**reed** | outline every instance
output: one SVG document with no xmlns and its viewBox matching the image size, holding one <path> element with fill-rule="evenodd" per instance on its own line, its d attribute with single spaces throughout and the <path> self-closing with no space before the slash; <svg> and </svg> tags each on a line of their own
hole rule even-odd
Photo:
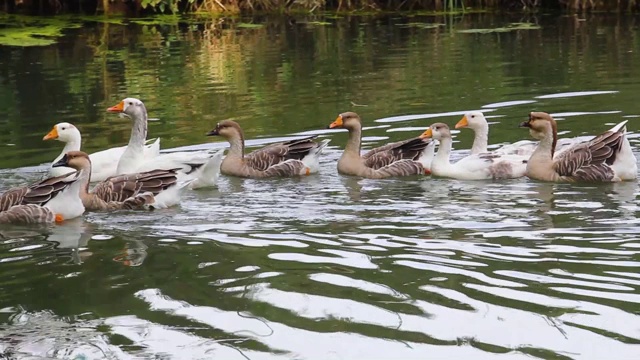
<svg viewBox="0 0 640 360">
<path fill-rule="evenodd" d="M 359 11 L 419 11 L 458 12 L 470 9 L 497 10 L 516 10 L 535 11 L 541 9 L 556 9 L 568 12 L 591 12 L 598 11 L 631 12 L 640 10 L 639 0 L 443 0 L 135 0 L 130 2 L 99 0 L 0 0 L 4 12 L 22 12 L 48 14 L 68 11 L 128 12 L 152 12 L 165 13 L 188 12 L 201 12 L 213 14 L 235 13 L 280 12 L 302 11 L 306 12 L 327 11 L 344 11 L 348 12 Z"/>
</svg>

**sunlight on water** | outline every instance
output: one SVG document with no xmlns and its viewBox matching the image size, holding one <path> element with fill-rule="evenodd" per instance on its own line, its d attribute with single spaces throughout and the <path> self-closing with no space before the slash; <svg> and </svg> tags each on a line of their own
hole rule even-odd
<svg viewBox="0 0 640 360">
<path fill-rule="evenodd" d="M 41 139 L 56 121 L 73 121 L 83 132 L 83 148 L 90 152 L 128 142 L 130 123 L 104 111 L 126 95 L 142 97 L 150 112 L 149 137 L 160 136 L 163 152 L 226 148 L 227 142 L 204 135 L 223 119 L 238 120 L 245 132 L 247 150 L 308 135 L 331 140 L 320 161 L 320 172 L 310 177 L 254 180 L 221 176 L 217 188 L 186 192 L 179 207 L 149 212 L 92 213 L 54 227 L 1 227 L 0 236 L 0 358 L 119 359 L 501 359 L 634 359 L 640 339 L 640 298 L 640 227 L 637 182 L 614 184 L 551 184 L 522 179 L 507 181 L 459 181 L 432 177 L 372 180 L 337 175 L 336 164 L 347 140 L 346 131 L 326 128 L 343 111 L 357 111 L 363 118 L 363 150 L 418 135 L 435 121 L 454 125 L 465 112 L 480 108 L 490 122 L 489 148 L 530 138 L 527 131 L 516 127 L 532 111 L 546 111 L 558 118 L 560 136 L 596 135 L 625 119 L 634 151 L 640 143 L 637 120 L 638 60 L 637 28 L 626 19 L 590 18 L 591 27 L 576 26 L 574 17 L 542 17 L 541 30 L 458 37 L 455 27 L 490 28 L 497 22 L 512 23 L 511 15 L 468 14 L 462 17 L 385 17 L 385 21 L 354 17 L 332 19 L 325 27 L 270 18 L 264 28 L 242 29 L 206 20 L 192 27 L 99 25 L 69 31 L 66 43 L 34 50 L 0 49 L 8 82 L 0 86 L 1 144 L 10 144 L 1 156 L 0 183 L 4 189 L 40 179 L 63 145 Z M 468 154 L 474 136 L 470 130 L 454 130 L 454 160 Z M 446 27 L 416 30 L 406 22 L 449 22 Z M 620 28 L 635 36 L 620 36 Z M 73 51 L 63 50 L 78 40 Z"/>
</svg>

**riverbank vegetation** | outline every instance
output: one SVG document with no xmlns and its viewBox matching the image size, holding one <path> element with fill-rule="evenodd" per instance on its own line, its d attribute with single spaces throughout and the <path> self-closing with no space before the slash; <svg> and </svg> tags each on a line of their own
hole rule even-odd
<svg viewBox="0 0 640 360">
<path fill-rule="evenodd" d="M 138 15 L 146 13 L 175 13 L 194 12 L 214 14 L 245 13 L 254 13 L 265 12 L 270 13 L 336 11 L 363 12 L 398 11 L 459 12 L 484 10 L 534 11 L 555 9 L 570 12 L 587 12 L 594 11 L 627 12 L 640 10 L 640 1 L 636 0 L 468 0 L 88 0 L 0 0 L 2 10 L 9 13 L 16 12 L 35 14 L 48 14 L 73 11 L 74 12 Z"/>
</svg>

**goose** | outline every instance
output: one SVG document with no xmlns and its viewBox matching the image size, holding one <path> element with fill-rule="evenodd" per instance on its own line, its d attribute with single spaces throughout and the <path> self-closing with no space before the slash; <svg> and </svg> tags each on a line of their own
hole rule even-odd
<svg viewBox="0 0 640 360">
<path fill-rule="evenodd" d="M 81 184 L 78 194 L 87 210 L 94 211 L 125 209 L 167 208 L 178 203 L 180 195 L 177 179 L 177 169 L 161 170 L 160 169 L 139 173 L 114 176 L 96 184 L 90 192 L 89 185 L 90 172 L 92 167 L 89 155 L 80 151 L 70 151 L 63 156 L 61 160 L 52 166 L 57 167 L 70 167 L 81 172 L 80 180 Z"/>
<path fill-rule="evenodd" d="M 487 121 L 483 113 L 479 111 L 472 111 L 464 114 L 461 120 L 456 123 L 455 129 L 466 128 L 472 129 L 474 133 L 474 139 L 471 150 L 471 154 L 487 153 L 489 126 Z M 536 141 L 522 140 L 511 144 L 507 144 L 490 152 L 500 154 L 525 155 L 530 156 L 534 151 L 538 143 Z M 564 138 L 558 139 L 556 153 L 566 150 L 570 146 L 590 140 L 593 136 L 581 136 L 573 138 Z"/>
<path fill-rule="evenodd" d="M 228 154 L 222 162 L 221 167 L 221 172 L 226 175 L 250 178 L 285 177 L 307 175 L 318 172 L 319 166 L 319 156 L 330 140 L 326 139 L 319 143 L 313 140 L 318 136 L 313 136 L 289 141 L 271 144 L 245 155 L 244 133 L 237 122 L 230 120 L 225 120 L 218 123 L 214 129 L 207 133 L 207 136 L 221 136 L 229 142 L 230 146 Z"/>
<path fill-rule="evenodd" d="M 530 178 L 537 180 L 555 182 L 614 182 L 628 180 L 633 180 L 637 178 L 637 161 L 628 140 L 625 135 L 627 119 L 587 142 L 573 145 L 559 155 L 554 157 L 557 140 L 557 122 L 546 112 L 530 112 L 528 121 L 521 122 L 519 126 L 529 128 L 531 136 L 541 141 L 527 164 L 526 175 Z"/>
<path fill-rule="evenodd" d="M 95 182 L 102 181 L 111 176 L 116 175 L 117 164 L 122 154 L 125 152 L 126 146 L 111 148 L 93 153 L 89 155 L 92 167 L 90 181 Z M 81 134 L 78 128 L 72 124 L 67 122 L 62 122 L 53 126 L 52 130 L 43 137 L 43 140 L 57 140 L 65 143 L 63 150 L 54 160 L 51 165 L 59 161 L 68 151 L 79 151 L 81 148 Z M 144 145 L 144 155 L 145 161 L 159 155 L 160 140 L 158 137 L 153 143 Z M 49 166 L 49 176 L 59 176 L 73 170 L 67 167 L 55 167 Z M 151 140 L 146 141 L 148 144 Z"/>
<path fill-rule="evenodd" d="M 402 141 L 392 143 L 372 149 L 361 156 L 361 138 L 362 128 L 361 119 L 356 112 L 343 112 L 328 127 L 332 129 L 343 128 L 348 129 L 349 137 L 345 149 L 338 162 L 337 166 L 338 172 L 342 174 L 374 179 L 404 176 L 429 174 L 435 147 L 432 140 L 421 137 L 417 137 Z"/>
<path fill-rule="evenodd" d="M 161 169 L 180 169 L 178 181 L 189 180 L 188 188 L 195 189 L 215 186 L 219 175 L 224 149 L 210 151 L 180 152 L 161 154 L 149 160 L 145 160 L 143 151 L 144 141 L 147 135 L 147 124 L 148 120 L 146 107 L 142 101 L 136 98 L 126 98 L 106 110 L 112 113 L 118 113 L 134 120 L 129 142 L 118 162 L 116 174 L 128 174 Z"/>
<path fill-rule="evenodd" d="M 505 154 L 489 153 L 472 154 L 461 159 L 452 165 L 450 162 L 450 155 L 452 147 L 452 138 L 449 127 L 443 123 L 433 123 L 421 136 L 427 138 L 432 138 L 439 141 L 439 148 L 431 164 L 431 171 L 433 175 L 463 180 L 509 179 L 512 178 L 518 178 L 524 176 L 526 170 L 527 160 L 527 156 Z"/>
<path fill-rule="evenodd" d="M 81 174 L 77 170 L 60 176 L 48 178 L 28 186 L 18 187 L 10 189 L 0 195 L 0 223 L 24 223 L 28 224 L 43 223 L 59 223 L 65 220 L 71 219 L 81 216 L 86 210 L 77 195 L 81 185 L 80 178 Z"/>
</svg>

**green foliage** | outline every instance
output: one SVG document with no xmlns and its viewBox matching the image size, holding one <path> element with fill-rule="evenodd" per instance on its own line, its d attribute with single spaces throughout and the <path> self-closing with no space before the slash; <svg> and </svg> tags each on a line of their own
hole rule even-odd
<svg viewBox="0 0 640 360">
<path fill-rule="evenodd" d="M 28 47 L 31 46 L 45 46 L 50 45 L 56 42 L 58 37 L 63 36 L 63 29 L 76 28 L 82 26 L 79 22 L 63 17 L 48 18 L 42 17 L 33 17 L 17 15 L 4 15 L 0 17 L 0 23 L 6 27 L 0 28 L 0 45 Z"/>
</svg>

